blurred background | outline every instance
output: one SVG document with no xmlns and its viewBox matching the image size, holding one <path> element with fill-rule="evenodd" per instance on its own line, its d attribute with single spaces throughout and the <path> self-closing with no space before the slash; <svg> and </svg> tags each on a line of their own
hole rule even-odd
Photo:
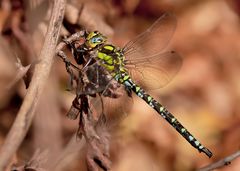
<svg viewBox="0 0 240 171">
<path fill-rule="evenodd" d="M 145 30 L 159 17 L 165 12 L 171 12 L 175 14 L 178 21 L 176 30 L 168 48 L 176 50 L 183 59 L 182 67 L 174 79 L 164 88 L 148 92 L 168 108 L 199 141 L 213 152 L 213 157 L 210 159 L 196 150 L 175 131 L 171 126 L 146 104 L 138 98 L 134 97 L 132 107 L 128 117 L 122 120 L 118 129 L 111 134 L 110 143 L 110 151 L 113 171 L 128 171 L 132 170 L 145 171 L 170 171 L 195 170 L 218 160 L 239 150 L 240 144 L 240 110 L 238 102 L 240 101 L 240 81 L 239 77 L 240 69 L 240 25 L 239 21 L 240 5 L 238 0 L 151 0 L 69 0 L 66 8 L 66 12 L 61 33 L 62 38 L 84 28 L 88 30 L 98 30 L 109 37 L 110 41 L 121 47 L 138 34 Z M 26 93 L 26 86 L 33 71 L 33 67 L 37 62 L 37 58 L 41 49 L 51 13 L 51 2 L 42 0 L 2 0 L 0 6 L 0 29 L 1 33 L 0 40 L 0 145 L 4 142 L 6 136 L 12 125 Z M 66 90 L 69 79 L 64 64 L 60 59 L 56 57 L 52 71 L 43 93 L 32 125 L 27 135 L 11 163 L 21 164 L 28 162 L 36 151 L 40 149 L 41 160 L 45 161 L 43 167 L 48 168 L 51 163 L 56 162 L 54 170 L 86 170 L 85 157 L 87 152 L 83 141 L 76 140 L 75 134 L 78 128 L 78 120 L 69 120 L 66 115 L 75 96 Z M 240 170 L 240 157 L 229 165 L 221 169 L 225 171 L 235 171 Z M 23 66 L 19 65 L 20 60 Z M 31 64 L 30 70 L 28 65 Z"/>
</svg>

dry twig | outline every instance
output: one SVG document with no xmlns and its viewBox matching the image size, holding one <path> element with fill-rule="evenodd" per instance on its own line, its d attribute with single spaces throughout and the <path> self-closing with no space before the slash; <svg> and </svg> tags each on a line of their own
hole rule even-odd
<svg viewBox="0 0 240 171">
<path fill-rule="evenodd" d="M 28 66 L 23 66 L 20 59 L 19 58 L 15 58 L 17 59 L 16 65 L 17 69 L 17 75 L 16 73 L 15 77 L 6 87 L 7 90 L 10 90 L 19 80 L 23 79 L 25 82 L 26 74 L 29 70 L 29 68 L 30 68 L 32 64 L 26 65 Z"/>
<path fill-rule="evenodd" d="M 38 171 L 46 171 L 46 170 L 43 166 L 46 162 L 48 158 L 47 159 L 48 152 L 46 151 L 41 152 L 39 149 L 37 149 L 30 160 L 26 163 L 24 165 L 18 166 L 13 166 L 11 170 L 14 171 L 25 171 L 29 170 Z"/>
<path fill-rule="evenodd" d="M 33 77 L 26 95 L 24 100 L 11 129 L 7 136 L 5 141 L 0 151 L 0 170 L 4 170 L 8 164 L 12 157 L 19 147 L 25 136 L 30 126 L 35 113 L 36 108 L 39 98 L 49 74 L 55 53 L 55 50 L 61 25 L 63 19 L 66 0 L 55 0 L 53 4 L 53 8 L 51 17 L 48 29 L 44 43 L 39 58 L 40 62 L 36 66 L 35 70 L 33 74 Z"/>
<path fill-rule="evenodd" d="M 231 154 L 233 155 L 228 156 L 225 158 L 209 165 L 199 169 L 198 171 L 209 171 L 223 167 L 232 163 L 230 162 L 239 157 L 240 157 L 240 151 L 236 151 L 238 152 Z"/>
<path fill-rule="evenodd" d="M 85 137 L 87 140 L 87 156 L 86 158 L 88 169 L 92 171 L 96 171 L 100 170 L 97 168 L 100 168 L 105 171 L 109 171 L 111 168 L 111 163 L 109 149 L 109 141 L 110 137 L 107 127 L 106 129 L 106 125 L 103 120 L 104 120 L 101 115 L 95 128 L 91 118 L 87 118 L 84 114 L 83 117 L 85 125 L 84 131 Z M 91 134 L 91 133 L 93 129 L 95 130 L 96 128 L 96 133 L 95 131 L 93 132 L 97 135 Z"/>
</svg>

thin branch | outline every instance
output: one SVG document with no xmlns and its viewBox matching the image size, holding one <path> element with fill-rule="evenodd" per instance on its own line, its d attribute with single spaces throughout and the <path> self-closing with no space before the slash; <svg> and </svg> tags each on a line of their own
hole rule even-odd
<svg viewBox="0 0 240 171">
<path fill-rule="evenodd" d="M 233 155 L 227 156 L 227 157 L 216 162 L 204 167 L 199 169 L 198 171 L 209 171 L 223 167 L 232 163 L 230 162 L 239 157 L 240 157 L 240 150 L 238 151 L 237 152 L 232 154 Z"/>
<path fill-rule="evenodd" d="M 11 170 L 18 171 L 35 170 L 33 171 L 48 171 L 44 168 L 44 164 L 47 162 L 48 158 L 47 155 L 48 157 L 48 151 L 42 151 L 41 153 L 40 149 L 37 149 L 34 153 L 30 160 L 23 164 L 19 166 L 13 166 L 11 169 Z"/>
<path fill-rule="evenodd" d="M 19 58 L 15 58 L 17 59 L 16 65 L 17 69 L 17 73 L 14 78 L 6 87 L 7 88 L 5 89 L 9 91 L 16 83 L 22 79 L 24 80 L 25 83 L 25 81 L 26 73 L 28 72 L 32 64 L 26 65 L 28 66 L 23 66 L 20 59 Z M 25 85 L 26 87 L 26 82 Z"/>
<path fill-rule="evenodd" d="M 75 41 L 82 41 L 80 40 L 84 41 L 82 39 L 84 35 L 84 31 L 81 31 L 77 32 L 69 37 L 65 39 L 57 45 L 56 50 L 56 55 L 58 55 L 65 63 L 68 62 L 70 66 L 71 65 L 74 68 L 78 70 L 79 70 L 79 68 L 70 62 L 68 61 L 67 57 L 63 51 L 62 52 L 63 48 L 68 44 L 66 43 L 71 43 Z M 80 43 L 82 42 L 78 42 Z"/>
<path fill-rule="evenodd" d="M 53 62 L 53 58 L 55 55 L 55 50 L 64 14 L 66 0 L 55 0 L 53 4 L 53 8 L 51 17 L 49 23 L 49 25 L 45 40 L 39 58 L 40 62 L 36 65 L 30 85 L 21 107 L 14 122 L 12 127 L 8 134 L 4 143 L 1 148 L 0 153 L 0 170 L 4 170 L 19 147 L 21 143 L 25 137 L 28 130 L 30 126 L 35 113 L 36 107 L 46 81 L 49 75 L 50 70 Z"/>
</svg>

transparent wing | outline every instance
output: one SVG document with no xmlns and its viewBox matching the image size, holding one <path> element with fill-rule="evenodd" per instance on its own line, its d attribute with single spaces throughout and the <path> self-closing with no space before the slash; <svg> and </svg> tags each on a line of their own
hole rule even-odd
<svg viewBox="0 0 240 171">
<path fill-rule="evenodd" d="M 172 79 L 180 69 L 182 64 L 182 59 L 176 52 L 172 51 L 169 51 L 171 52 L 166 52 L 152 56 L 153 57 L 143 58 L 136 60 L 126 61 L 126 66 L 133 80 L 138 84 L 148 89 L 155 89 L 160 88 L 164 86 L 172 80 Z"/>
<path fill-rule="evenodd" d="M 79 94 L 83 94 L 90 95 L 98 93 L 104 91 L 109 84 L 112 79 L 113 79 L 109 73 L 107 72 L 105 68 L 98 63 L 97 62 L 93 64 L 89 66 L 88 66 L 82 70 L 83 76 L 84 76 L 83 80 L 84 84 L 84 88 L 80 91 L 81 93 Z"/>
<path fill-rule="evenodd" d="M 84 80 L 84 86 L 85 84 L 83 91 L 79 94 L 91 95 L 90 97 L 89 95 L 91 110 L 94 111 L 100 117 L 103 113 L 106 117 L 106 121 L 109 128 L 110 127 L 117 125 L 122 119 L 126 117 L 129 110 L 131 106 L 130 104 L 132 103 L 132 99 L 129 94 L 129 91 L 126 90 L 124 85 L 119 84 L 117 81 L 112 78 L 112 77 L 104 67 L 103 67 L 98 63 L 94 63 L 94 64 L 87 67 L 83 70 L 83 72 L 86 78 Z"/>
<path fill-rule="evenodd" d="M 152 56 L 161 52 L 168 44 L 175 30 L 177 21 L 174 15 L 169 13 L 165 13 L 149 28 L 144 32 L 139 35 L 134 39 L 131 41 L 127 43 L 123 49 L 123 51 L 127 59 L 135 59 L 144 58 L 148 56 Z"/>
<path fill-rule="evenodd" d="M 127 117 L 130 110 L 132 106 L 133 100 L 128 94 L 124 86 L 117 83 L 119 85 L 118 87 L 114 89 L 109 86 L 116 83 L 111 83 L 99 96 L 95 97 L 90 100 L 90 104 L 91 108 L 95 111 L 101 116 L 102 114 L 105 116 L 106 120 L 106 124 L 108 128 L 111 128 L 118 125 L 123 119 Z"/>
</svg>

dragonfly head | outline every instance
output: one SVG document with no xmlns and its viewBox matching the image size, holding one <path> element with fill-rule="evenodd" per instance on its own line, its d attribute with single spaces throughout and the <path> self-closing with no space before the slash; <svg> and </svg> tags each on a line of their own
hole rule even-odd
<svg viewBox="0 0 240 171">
<path fill-rule="evenodd" d="M 92 49 L 100 45 L 104 44 L 107 40 L 107 38 L 101 34 L 101 33 L 97 31 L 92 31 L 94 32 L 90 32 L 87 36 L 86 41 L 86 45 L 88 49 Z"/>
</svg>

